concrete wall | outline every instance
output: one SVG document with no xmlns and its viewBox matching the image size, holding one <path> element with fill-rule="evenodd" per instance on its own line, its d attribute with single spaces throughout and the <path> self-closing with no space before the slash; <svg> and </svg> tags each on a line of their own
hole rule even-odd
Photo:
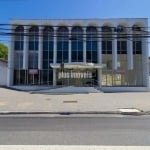
<svg viewBox="0 0 150 150">
<path fill-rule="evenodd" d="M 0 86 L 6 86 L 7 82 L 7 62 L 2 60 L 0 60 Z"/>
</svg>

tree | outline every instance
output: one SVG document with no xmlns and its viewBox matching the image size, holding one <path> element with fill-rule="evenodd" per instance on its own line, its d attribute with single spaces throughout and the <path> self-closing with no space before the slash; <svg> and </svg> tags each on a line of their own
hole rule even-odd
<svg viewBox="0 0 150 150">
<path fill-rule="evenodd" d="M 5 59 L 3 60 L 7 60 L 8 56 L 8 47 L 2 43 L 0 43 L 0 58 Z"/>
</svg>

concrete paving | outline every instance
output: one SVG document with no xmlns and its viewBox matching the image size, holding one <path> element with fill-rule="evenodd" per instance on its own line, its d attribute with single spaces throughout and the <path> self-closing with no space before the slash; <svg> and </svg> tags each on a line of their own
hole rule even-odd
<svg viewBox="0 0 150 150">
<path fill-rule="evenodd" d="M 99 93 L 77 94 L 50 94 L 32 94 L 28 91 L 18 91 L 4 88 L 0 88 L 0 114 L 6 113 L 6 114 L 11 112 L 14 113 L 25 113 L 23 112 L 30 113 L 84 113 L 106 113 L 111 114 L 120 113 L 120 109 L 124 108 L 141 110 L 139 111 L 142 112 L 150 112 L 150 92 L 142 92 L 110 93 Z"/>
</svg>

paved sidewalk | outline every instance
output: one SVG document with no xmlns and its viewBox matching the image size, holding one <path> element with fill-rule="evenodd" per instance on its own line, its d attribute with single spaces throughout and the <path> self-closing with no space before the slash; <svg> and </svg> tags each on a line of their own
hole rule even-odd
<svg viewBox="0 0 150 150">
<path fill-rule="evenodd" d="M 141 92 L 119 93 L 100 93 L 78 94 L 72 94 L 56 95 L 36 94 L 32 94 L 28 92 L 26 92 L 11 90 L 3 88 L 0 88 L 0 113 L 16 113 L 20 112 L 21 113 L 64 113 L 68 112 L 77 113 L 108 113 L 112 114 L 119 113 L 121 108 L 135 108 L 148 113 L 150 114 L 150 92 Z"/>
</svg>

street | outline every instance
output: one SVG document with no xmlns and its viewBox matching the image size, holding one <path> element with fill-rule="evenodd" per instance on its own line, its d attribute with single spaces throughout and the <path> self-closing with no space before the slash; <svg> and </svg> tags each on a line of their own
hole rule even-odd
<svg viewBox="0 0 150 150">
<path fill-rule="evenodd" d="M 17 117 L 0 117 L 0 145 L 59 145 L 102 145 L 135 146 L 150 146 L 150 118 L 141 116 L 113 117 L 102 117 L 84 118 L 58 117 L 54 118 L 48 117 Z"/>
</svg>

